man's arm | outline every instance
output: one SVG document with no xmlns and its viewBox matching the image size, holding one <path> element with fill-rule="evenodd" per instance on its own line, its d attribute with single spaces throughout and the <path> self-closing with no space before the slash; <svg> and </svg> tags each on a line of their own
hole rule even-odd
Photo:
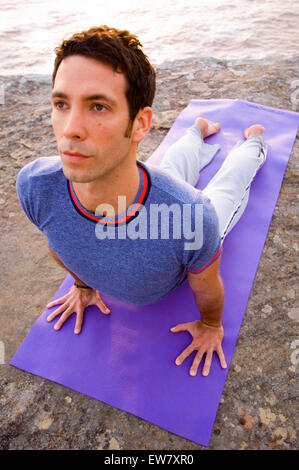
<svg viewBox="0 0 299 470">
<path fill-rule="evenodd" d="M 110 309 L 104 304 L 98 291 L 93 289 L 87 289 L 77 288 L 74 284 L 66 295 L 47 304 L 47 308 L 50 308 L 56 305 L 62 305 L 47 316 L 47 320 L 51 321 L 59 315 L 61 315 L 59 319 L 54 326 L 54 330 L 59 330 L 72 313 L 76 313 L 77 314 L 74 333 L 79 334 L 82 327 L 85 308 L 90 305 L 96 305 L 103 314 L 110 314 Z M 71 271 L 65 266 L 56 253 L 56 252 L 51 249 L 47 243 L 48 248 L 52 256 L 58 264 L 71 274 L 79 285 L 86 286 L 86 284 L 82 281 Z"/>
<path fill-rule="evenodd" d="M 203 323 L 209 326 L 216 327 L 222 327 L 222 313 L 224 301 L 224 289 L 221 277 L 219 271 L 220 261 L 221 257 L 219 257 L 212 265 L 200 274 L 193 274 L 188 272 L 187 278 L 194 295 L 196 303 L 201 314 L 202 320 Z"/>
<path fill-rule="evenodd" d="M 54 259 L 59 265 L 70 273 L 78 284 L 83 286 L 87 286 L 87 284 L 82 281 L 71 271 L 65 266 L 56 253 L 56 252 L 51 249 L 47 240 L 47 246 L 49 251 L 51 255 Z"/>
<path fill-rule="evenodd" d="M 197 351 L 190 370 L 191 375 L 196 375 L 200 363 L 205 353 L 206 356 L 204 366 L 202 372 L 205 376 L 209 374 L 213 353 L 215 350 L 219 356 L 221 367 L 226 368 L 227 366 L 221 344 L 223 339 L 224 334 L 222 324 L 222 313 L 224 301 L 224 287 L 219 273 L 220 257 L 212 265 L 200 274 L 196 274 L 188 273 L 188 282 L 193 292 L 196 303 L 201 315 L 201 320 L 178 325 L 171 329 L 172 332 L 188 331 L 194 339 L 191 343 L 176 359 L 176 364 L 180 365 L 193 351 Z"/>
</svg>

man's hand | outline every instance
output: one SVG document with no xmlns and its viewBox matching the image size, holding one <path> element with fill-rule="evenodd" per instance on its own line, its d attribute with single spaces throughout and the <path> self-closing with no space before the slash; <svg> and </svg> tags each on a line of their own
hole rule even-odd
<svg viewBox="0 0 299 470">
<path fill-rule="evenodd" d="M 172 328 L 171 331 L 174 332 L 188 331 L 194 339 L 189 346 L 178 356 L 175 362 L 177 365 L 181 365 L 184 361 L 193 351 L 197 351 L 194 360 L 190 369 L 190 375 L 194 376 L 197 374 L 198 368 L 205 353 L 206 355 L 202 375 L 207 376 L 210 370 L 212 360 L 213 352 L 216 351 L 219 357 L 220 363 L 222 368 L 226 368 L 227 366 L 224 354 L 221 345 L 224 335 L 223 327 L 212 327 L 204 324 L 201 320 L 180 324 Z"/>
<path fill-rule="evenodd" d="M 51 321 L 59 315 L 61 316 L 53 328 L 58 331 L 72 313 L 77 313 L 77 315 L 74 333 L 79 334 L 81 330 L 85 308 L 90 305 L 95 305 L 105 314 L 110 314 L 110 310 L 103 302 L 98 291 L 91 289 L 82 289 L 78 288 L 73 285 L 70 289 L 68 293 L 64 296 L 47 304 L 47 308 L 49 308 L 59 304 L 63 304 L 48 316 L 46 320 Z"/>
</svg>

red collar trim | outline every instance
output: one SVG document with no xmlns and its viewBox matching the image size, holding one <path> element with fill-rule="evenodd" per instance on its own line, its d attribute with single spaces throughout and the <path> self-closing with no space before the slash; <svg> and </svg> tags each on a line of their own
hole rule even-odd
<svg viewBox="0 0 299 470">
<path fill-rule="evenodd" d="M 143 176 L 143 186 L 142 191 L 139 198 L 137 202 L 133 203 L 134 207 L 130 213 L 120 219 L 116 218 L 113 220 L 109 220 L 93 215 L 84 209 L 78 202 L 70 181 L 67 179 L 67 184 L 71 200 L 75 208 L 80 214 L 86 218 L 95 222 L 100 222 L 104 224 L 112 224 L 116 225 L 125 222 L 127 223 L 130 220 L 135 217 L 140 205 L 144 204 L 147 198 L 149 192 L 150 186 L 150 178 L 148 173 L 144 166 L 137 162 L 138 166 L 142 172 Z"/>
</svg>

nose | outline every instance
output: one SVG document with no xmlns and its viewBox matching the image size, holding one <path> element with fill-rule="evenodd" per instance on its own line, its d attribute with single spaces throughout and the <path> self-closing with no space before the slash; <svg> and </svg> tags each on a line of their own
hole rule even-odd
<svg viewBox="0 0 299 470">
<path fill-rule="evenodd" d="M 87 132 L 84 123 L 84 119 L 80 110 L 73 107 L 67 115 L 64 125 L 64 136 L 69 139 L 76 140 L 85 140 Z"/>
</svg>

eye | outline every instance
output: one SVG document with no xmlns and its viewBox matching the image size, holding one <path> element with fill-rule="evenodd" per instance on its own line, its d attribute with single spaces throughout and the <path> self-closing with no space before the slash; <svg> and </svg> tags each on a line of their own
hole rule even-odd
<svg viewBox="0 0 299 470">
<path fill-rule="evenodd" d="M 104 105 L 97 103 L 96 102 L 93 106 L 93 107 L 95 110 L 100 112 L 107 109 Z"/>
<path fill-rule="evenodd" d="M 65 105 L 66 104 L 62 101 L 58 101 L 54 103 L 54 106 L 58 109 L 63 109 Z"/>
</svg>

